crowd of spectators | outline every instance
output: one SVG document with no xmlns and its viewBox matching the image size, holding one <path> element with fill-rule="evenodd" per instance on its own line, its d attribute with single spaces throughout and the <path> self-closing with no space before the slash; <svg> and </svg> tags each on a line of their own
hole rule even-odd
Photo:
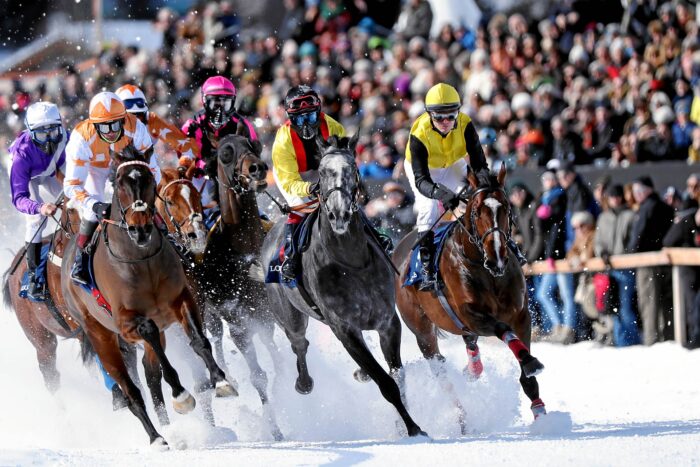
<svg viewBox="0 0 700 467">
<path fill-rule="evenodd" d="M 163 46 L 153 53 L 133 46 L 105 45 L 94 66 L 81 71 L 71 63 L 30 89 L 18 80 L 12 93 L 0 96 L 0 151 L 5 152 L 9 142 L 22 127 L 23 111 L 31 101 L 46 100 L 57 103 L 69 128 L 87 115 L 87 104 L 94 93 L 133 83 L 141 86 L 153 111 L 179 125 L 201 108 L 200 84 L 212 74 L 230 76 L 239 91 L 236 104 L 240 113 L 253 121 L 268 159 L 275 131 L 286 119 L 281 102 L 289 86 L 308 83 L 322 96 L 325 111 L 342 123 L 350 134 L 362 130 L 356 158 L 364 181 L 387 181 L 379 197 L 368 202 L 367 213 L 396 238 L 414 225 L 411 194 L 405 191 L 403 159 L 412 122 L 424 111 L 423 99 L 428 88 L 441 81 L 455 86 L 463 96 L 463 110 L 474 120 L 491 167 L 505 166 L 544 169 L 541 193 L 532 193 L 524 184 L 514 183 L 510 190 L 525 253 L 530 261 L 659 249 L 674 214 L 689 225 L 700 220 L 686 211 L 698 194 L 671 190 L 658 195 L 645 178 L 626 190 L 610 181 L 590 189 L 576 173 L 576 165 L 589 164 L 608 167 L 626 167 L 639 162 L 678 160 L 700 162 L 700 46 L 694 10 L 683 0 L 632 1 L 617 23 L 585 22 L 569 2 L 560 2 L 545 19 L 535 21 L 518 14 L 485 16 L 476 29 L 446 24 L 430 37 L 433 13 L 427 0 L 406 0 L 396 25 L 391 30 L 363 15 L 363 1 L 329 0 L 284 0 L 285 17 L 273 35 L 248 30 L 228 1 L 209 1 L 181 16 L 164 7 L 153 20 L 163 36 Z M 614 272 L 610 276 L 621 288 L 611 326 L 594 318 L 598 335 L 614 329 L 614 343 L 621 345 L 639 342 L 633 331 L 641 314 L 645 344 L 662 338 L 668 327 L 665 293 L 670 289 L 656 278 L 670 276 L 659 269 Z M 590 282 L 565 274 L 552 274 L 533 279 L 533 303 L 541 333 L 565 344 L 586 336 L 577 291 Z M 699 239 L 684 231 L 674 243 L 694 243 Z M 639 300 L 639 313 L 632 290 L 633 286 L 654 300 Z M 660 205 L 665 206 L 663 222 L 656 218 Z M 167 162 L 167 148 L 156 147 Z"/>
</svg>

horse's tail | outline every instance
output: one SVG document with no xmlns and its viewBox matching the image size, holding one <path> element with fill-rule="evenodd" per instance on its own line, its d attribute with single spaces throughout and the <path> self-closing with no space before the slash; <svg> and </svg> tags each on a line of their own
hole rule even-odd
<svg viewBox="0 0 700 467">
<path fill-rule="evenodd" d="M 9 311 L 13 313 L 14 309 L 11 298 L 10 283 L 10 279 L 9 268 L 3 275 L 2 280 L 3 284 L 2 285 L 3 290 L 2 291 L 2 298 L 4 307 Z"/>
<path fill-rule="evenodd" d="M 88 367 L 92 367 L 96 362 L 96 358 L 97 354 L 91 342 L 83 328 L 81 327 L 79 331 L 77 336 L 80 342 L 81 352 L 81 358 L 84 366 Z"/>
</svg>

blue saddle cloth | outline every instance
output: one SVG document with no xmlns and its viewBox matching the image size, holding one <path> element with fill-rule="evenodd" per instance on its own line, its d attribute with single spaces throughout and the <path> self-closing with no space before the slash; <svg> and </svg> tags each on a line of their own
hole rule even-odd
<svg viewBox="0 0 700 467">
<path fill-rule="evenodd" d="M 88 274 L 90 281 L 87 285 L 74 281 L 75 284 L 79 286 L 94 297 L 98 304 L 111 316 L 112 312 L 110 304 L 109 304 L 101 293 L 97 286 L 94 274 L 94 254 L 88 255 L 84 253 L 82 257 L 83 261 L 83 268 L 87 268 Z"/>
<path fill-rule="evenodd" d="M 411 252 L 408 271 L 403 286 L 409 286 L 418 284 L 423 281 L 422 264 L 419 253 L 419 246 L 415 245 Z M 435 254 L 433 259 L 435 271 L 439 271 L 439 261 L 445 242 L 451 231 L 456 225 L 458 221 L 454 221 L 441 224 L 435 229 L 434 234 Z"/>
<path fill-rule="evenodd" d="M 36 273 L 37 283 L 45 286 L 46 280 L 46 269 L 51 243 L 47 243 L 42 245 L 40 257 L 40 261 L 37 267 Z M 36 301 L 28 297 L 28 291 L 30 286 L 28 273 L 26 270 L 21 279 L 20 288 L 18 295 L 22 298 L 28 299 L 32 301 Z"/>
<path fill-rule="evenodd" d="M 279 283 L 287 286 L 291 288 L 297 287 L 297 281 L 301 278 L 302 272 L 300 267 L 296 279 L 292 280 L 287 280 L 281 273 L 281 265 L 285 258 L 285 239 L 283 238 L 277 254 L 272 258 L 268 266 L 265 279 L 265 283 Z M 292 240 L 294 251 L 302 252 L 307 248 L 314 222 L 317 216 L 317 211 L 308 215 L 303 219 L 302 224 L 295 230 Z"/>
</svg>

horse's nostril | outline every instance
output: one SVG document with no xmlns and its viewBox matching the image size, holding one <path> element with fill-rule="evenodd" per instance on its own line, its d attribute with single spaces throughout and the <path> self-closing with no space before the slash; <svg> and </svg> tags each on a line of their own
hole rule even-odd
<svg viewBox="0 0 700 467">
<path fill-rule="evenodd" d="M 350 213 L 346 212 L 345 211 L 342 215 L 342 219 L 344 222 L 348 222 L 350 218 Z"/>
<path fill-rule="evenodd" d="M 187 232 L 187 237 L 191 239 L 196 239 L 197 237 L 196 233 L 194 232 L 189 232 L 188 234 Z"/>
<path fill-rule="evenodd" d="M 336 217 L 336 216 L 333 212 L 329 212 L 328 215 L 329 220 L 334 221 Z"/>
</svg>

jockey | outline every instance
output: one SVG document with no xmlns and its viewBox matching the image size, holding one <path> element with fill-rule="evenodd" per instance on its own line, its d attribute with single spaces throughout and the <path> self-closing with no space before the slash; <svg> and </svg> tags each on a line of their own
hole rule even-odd
<svg viewBox="0 0 700 467">
<path fill-rule="evenodd" d="M 86 284 L 90 281 L 83 267 L 83 254 L 90 253 L 85 251 L 100 220 L 105 214 L 108 204 L 104 198 L 105 185 L 109 175 L 111 163 L 111 152 L 120 152 L 131 143 L 142 154 L 152 147 L 152 140 L 145 125 L 135 116 L 126 112 L 125 105 L 116 94 L 109 92 L 101 92 L 94 96 L 89 105 L 89 118 L 79 123 L 72 133 L 66 148 L 66 173 L 64 181 L 65 196 L 75 201 L 80 209 L 81 222 L 77 242 L 75 262 L 71 271 L 71 278 L 77 282 Z M 157 184 L 160 179 L 160 171 L 153 153 L 149 162 Z"/>
<path fill-rule="evenodd" d="M 244 135 L 253 140 L 258 140 L 257 135 L 252 124 L 235 111 L 236 89 L 231 81 L 222 76 L 218 75 L 208 78 L 201 87 L 202 110 L 195 114 L 193 118 L 186 121 L 182 128 L 183 133 L 194 140 L 199 153 L 199 158 L 198 164 L 212 180 L 216 180 L 217 170 L 217 164 L 216 151 L 220 140 L 227 135 L 235 134 L 242 125 Z M 188 167 L 193 162 L 183 155 L 178 163 L 183 167 Z"/>
<path fill-rule="evenodd" d="M 430 229 L 440 216 L 438 201 L 442 202 L 443 208 L 452 210 L 458 206 L 460 200 L 456 192 L 462 186 L 470 165 L 475 172 L 489 168 L 475 127 L 469 116 L 459 111 L 462 102 L 456 89 L 446 83 L 439 83 L 431 88 L 426 95 L 425 102 L 426 111 L 416 119 L 412 126 L 406 152 L 406 174 L 415 196 L 415 208 L 417 212 L 417 228 L 419 236 L 425 235 L 419 246 L 424 278 L 419 286 L 419 290 L 431 290 L 437 285 L 436 271 L 433 263 L 435 253 L 434 236 Z M 516 255 L 520 261 L 523 256 L 517 250 Z M 516 245 L 508 245 L 512 249 Z"/>
<path fill-rule="evenodd" d="M 159 139 L 176 151 L 179 157 L 194 161 L 199 155 L 199 149 L 193 140 L 184 135 L 180 129 L 166 121 L 158 115 L 150 111 L 144 94 L 140 88 L 131 84 L 127 84 L 116 90 L 115 94 L 123 101 L 127 113 L 130 113 L 137 117 L 147 128 L 152 138 L 154 144 Z"/>
<path fill-rule="evenodd" d="M 289 206 L 300 205 L 310 200 L 319 190 L 317 170 L 320 162 L 320 150 L 315 139 L 319 135 L 326 140 L 333 135 L 340 137 L 345 136 L 345 130 L 341 124 L 321 111 L 321 100 L 313 89 L 304 84 L 290 88 L 283 102 L 288 118 L 284 125 L 278 129 L 272 149 L 273 174 L 278 188 Z M 285 229 L 285 245 L 284 252 L 286 257 L 281 266 L 281 274 L 290 281 L 297 276 L 301 256 L 294 251 L 292 239 L 297 226 L 301 224 L 302 214 L 293 212 L 288 214 Z"/>
<path fill-rule="evenodd" d="M 51 202 L 44 202 L 38 188 L 43 187 L 55 199 L 62 191 L 61 181 L 65 170 L 65 148 L 69 135 L 63 127 L 58 107 L 54 104 L 46 102 L 37 102 L 27 108 L 25 120 L 26 130 L 22 132 L 9 148 L 12 159 L 10 178 L 12 202 L 16 209 L 25 215 L 26 227 L 25 233 L 27 268 L 30 284 L 27 294 L 30 299 L 37 301 L 46 300 L 45 292 L 36 275 L 36 270 L 39 264 L 42 244 L 42 235 L 45 225 L 44 218 L 56 212 L 57 206 Z"/>
</svg>

